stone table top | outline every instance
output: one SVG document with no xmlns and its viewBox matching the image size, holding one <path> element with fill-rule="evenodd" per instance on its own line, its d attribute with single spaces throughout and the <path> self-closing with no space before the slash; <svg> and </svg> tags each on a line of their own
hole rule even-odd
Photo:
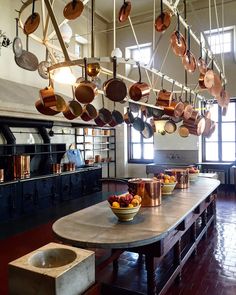
<svg viewBox="0 0 236 295">
<path fill-rule="evenodd" d="M 63 217 L 53 224 L 53 230 L 57 237 L 62 241 L 78 247 L 88 247 L 120 249 L 142 246 L 153 243 L 163 238 L 173 229 L 191 212 L 215 190 L 219 186 L 220 182 L 215 179 L 203 178 L 199 178 L 196 182 L 192 183 L 188 189 L 175 189 L 172 195 L 162 197 L 162 202 L 161 206 L 155 207 L 142 207 L 132 221 L 126 222 L 120 222 L 110 209 L 107 201 L 105 201 Z"/>
</svg>

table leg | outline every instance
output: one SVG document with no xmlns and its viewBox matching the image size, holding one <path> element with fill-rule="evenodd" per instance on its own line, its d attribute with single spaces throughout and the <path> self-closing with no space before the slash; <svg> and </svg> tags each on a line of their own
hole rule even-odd
<svg viewBox="0 0 236 295">
<path fill-rule="evenodd" d="M 146 254 L 145 255 L 145 259 L 147 274 L 147 294 L 150 295 L 155 295 L 157 294 L 156 285 L 156 277 L 155 272 L 154 257 L 152 255 Z"/>
</svg>

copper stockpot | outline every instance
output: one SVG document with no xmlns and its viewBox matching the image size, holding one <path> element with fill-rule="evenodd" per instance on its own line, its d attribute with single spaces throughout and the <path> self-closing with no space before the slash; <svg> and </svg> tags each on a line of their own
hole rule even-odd
<svg viewBox="0 0 236 295">
<path fill-rule="evenodd" d="M 161 184 L 160 180 L 156 180 L 148 178 L 133 178 L 135 179 L 130 179 L 128 182 L 128 190 L 131 194 L 136 195 L 136 194 L 142 197 L 142 206 L 151 207 L 157 206 L 161 205 Z"/>
<path fill-rule="evenodd" d="M 61 165 L 59 163 L 56 163 L 52 164 L 52 170 L 53 174 L 57 174 L 61 173 Z"/>
<path fill-rule="evenodd" d="M 20 179 L 29 178 L 30 176 L 30 156 L 26 155 L 15 155 L 13 156 L 14 172 L 13 170 L 14 179 Z"/>
<path fill-rule="evenodd" d="M 204 117 L 199 117 L 194 123 L 193 120 L 185 120 L 183 121 L 183 125 L 188 128 L 190 134 L 199 136 L 202 135 L 205 129 L 205 126 L 206 122 Z"/>
<path fill-rule="evenodd" d="M 165 173 L 170 175 L 174 175 L 177 181 L 176 188 L 182 188 L 180 189 L 188 188 L 189 186 L 189 170 L 187 169 L 168 169 L 164 171 L 166 172 Z"/>
<path fill-rule="evenodd" d="M 168 91 L 164 89 L 162 89 L 159 93 L 157 98 L 156 101 L 156 106 L 158 106 L 169 107 L 171 103 L 172 99 L 172 92 Z"/>
</svg>

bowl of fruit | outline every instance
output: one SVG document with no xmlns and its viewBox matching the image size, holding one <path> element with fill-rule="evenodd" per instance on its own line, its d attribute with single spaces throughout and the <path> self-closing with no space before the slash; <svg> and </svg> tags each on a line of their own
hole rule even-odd
<svg viewBox="0 0 236 295">
<path fill-rule="evenodd" d="M 196 167 L 193 167 L 189 168 L 189 180 L 192 182 L 196 181 L 198 178 L 199 173 L 199 169 L 196 168 Z"/>
<path fill-rule="evenodd" d="M 175 176 L 171 176 L 167 174 L 161 173 L 156 177 L 161 180 L 162 184 L 161 191 L 163 196 L 164 195 L 168 195 L 172 194 L 173 190 L 174 190 L 177 183 Z"/>
<path fill-rule="evenodd" d="M 141 204 L 142 198 L 138 195 L 133 195 L 129 193 L 124 193 L 126 194 L 118 195 L 113 195 L 108 198 L 108 201 L 110 205 L 110 207 L 113 213 L 118 217 L 119 221 L 131 221 L 138 212 L 141 206 Z"/>
</svg>

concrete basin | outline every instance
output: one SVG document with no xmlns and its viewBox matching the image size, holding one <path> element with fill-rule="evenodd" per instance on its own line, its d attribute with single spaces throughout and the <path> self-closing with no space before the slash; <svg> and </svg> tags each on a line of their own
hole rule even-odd
<svg viewBox="0 0 236 295">
<path fill-rule="evenodd" d="M 42 250 L 36 253 L 28 259 L 29 264 L 35 267 L 42 268 L 52 268 L 59 267 L 72 263 L 77 257 L 76 253 L 72 250 L 64 248 L 54 248 L 50 249 Z"/>
</svg>

